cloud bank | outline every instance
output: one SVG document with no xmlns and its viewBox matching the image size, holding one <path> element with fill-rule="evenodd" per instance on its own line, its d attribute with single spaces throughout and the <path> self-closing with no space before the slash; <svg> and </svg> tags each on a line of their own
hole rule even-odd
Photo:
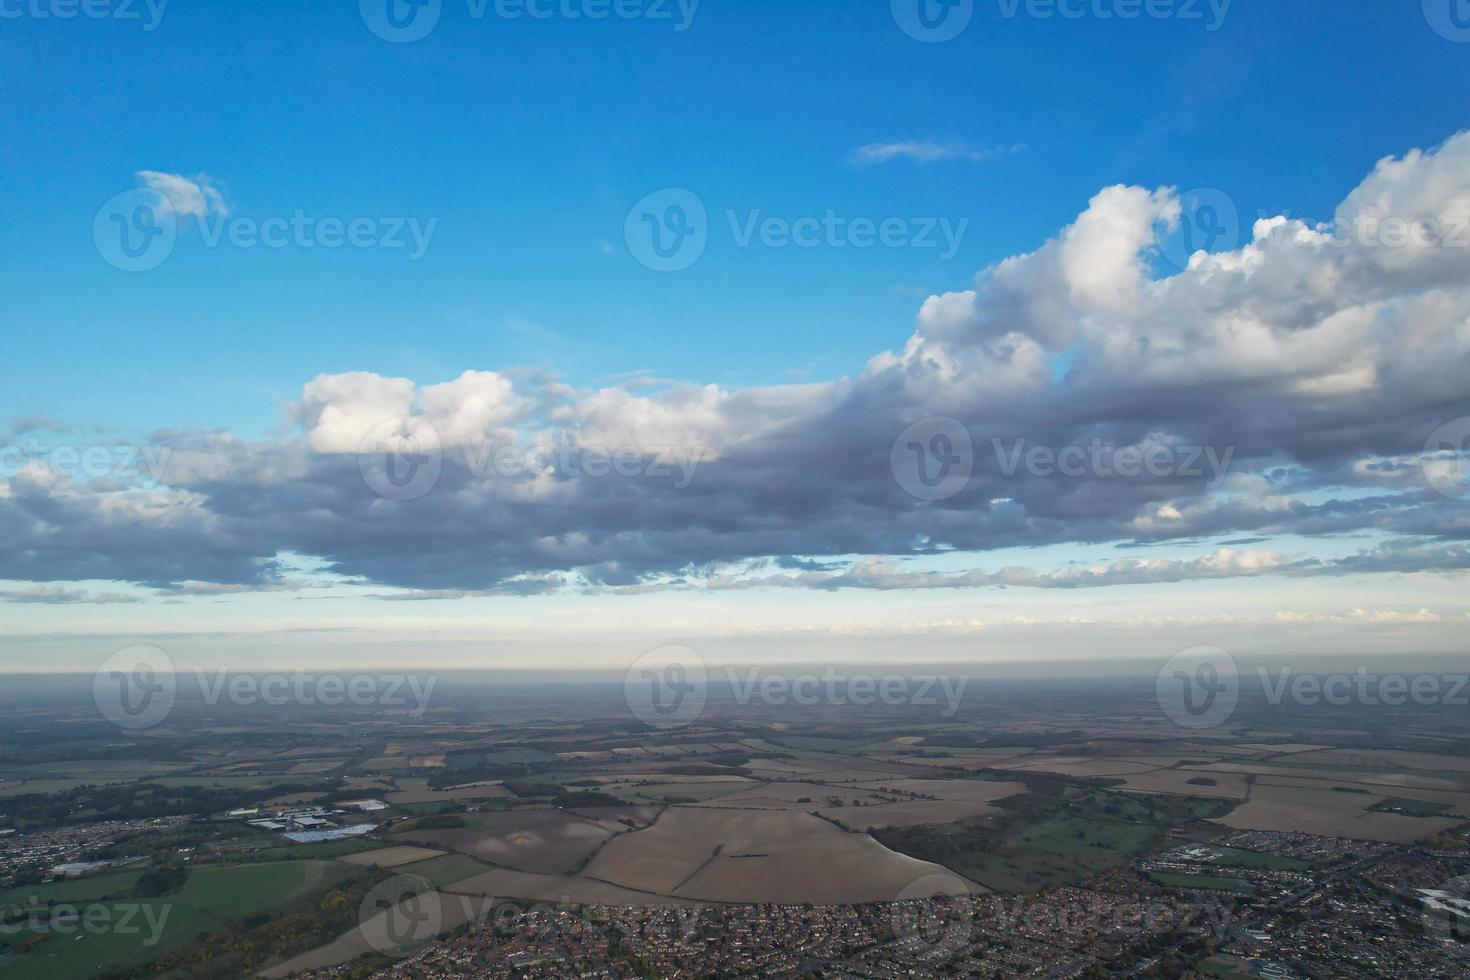
<svg viewBox="0 0 1470 980">
<path fill-rule="evenodd" d="M 979 272 L 970 288 L 925 299 L 906 343 L 873 356 L 859 376 L 834 381 L 733 390 L 710 384 L 666 383 L 579 390 L 544 372 L 475 369 L 433 385 L 363 372 L 317 376 L 294 407 L 296 431 L 274 442 L 181 428 L 149 437 L 172 452 L 161 484 L 141 487 L 119 479 L 70 480 L 32 462 L 0 481 L 0 578 L 28 582 L 111 580 L 162 586 L 273 586 L 285 553 L 315 557 L 332 571 L 371 583 L 420 590 L 531 591 L 565 586 L 630 588 L 697 581 L 737 588 L 724 567 L 751 560 L 875 555 L 855 568 L 765 577 L 768 587 L 947 587 L 958 584 L 1054 587 L 1249 574 L 1311 574 L 1465 568 L 1470 506 L 1426 484 L 1420 456 L 1432 430 L 1470 411 L 1470 253 L 1450 233 L 1470 216 L 1470 132 L 1434 148 L 1383 159 L 1322 225 L 1280 217 L 1256 221 L 1250 242 L 1227 252 L 1196 252 L 1177 274 L 1159 273 L 1157 234 L 1182 220 L 1174 188 L 1105 187 L 1049 241 Z M 901 571 L 886 559 L 1048 544 L 1199 542 L 1222 535 L 1372 536 L 1391 542 L 1344 564 L 1256 551 L 1215 553 L 1194 563 L 1123 561 L 1098 569 L 973 573 L 973 580 Z M 942 500 L 911 495 L 893 475 L 893 441 L 911 424 L 936 416 L 957 420 L 975 445 L 969 479 Z M 1020 443 L 1053 452 L 1098 445 L 1179 460 L 1205 447 L 1232 461 L 1218 480 L 1182 465 L 1140 472 L 1086 465 L 1071 475 L 1011 464 L 995 447 Z M 211 182 L 146 171 L 139 175 L 181 214 L 215 213 L 225 205 Z M 364 455 L 409 468 L 433 465 L 431 488 L 400 500 L 365 476 Z M 1435 232 L 1392 241 L 1382 232 L 1395 222 Z"/>
</svg>

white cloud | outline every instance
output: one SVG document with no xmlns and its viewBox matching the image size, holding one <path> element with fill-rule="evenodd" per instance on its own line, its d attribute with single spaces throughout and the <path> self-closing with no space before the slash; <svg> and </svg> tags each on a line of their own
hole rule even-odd
<svg viewBox="0 0 1470 980">
<path fill-rule="evenodd" d="M 979 162 L 1019 153 L 1025 149 L 1024 144 L 977 149 L 962 143 L 925 141 L 902 141 L 890 143 L 872 143 L 856 148 L 851 155 L 851 162 L 861 165 L 885 163 L 900 159 L 907 159 L 922 163 L 927 163 L 955 159 Z"/>
<path fill-rule="evenodd" d="M 228 214 L 229 208 L 218 185 L 207 175 L 201 173 L 192 178 L 172 173 L 148 170 L 140 170 L 136 175 L 144 185 L 158 194 L 162 204 L 176 215 L 202 218 L 214 214 Z"/>
<path fill-rule="evenodd" d="M 365 441 L 379 426 L 411 415 L 415 394 L 415 384 L 407 378 L 385 378 L 369 372 L 352 372 L 332 375 L 319 375 L 305 386 L 300 412 L 310 447 L 319 453 L 356 453 L 362 450 Z"/>
</svg>

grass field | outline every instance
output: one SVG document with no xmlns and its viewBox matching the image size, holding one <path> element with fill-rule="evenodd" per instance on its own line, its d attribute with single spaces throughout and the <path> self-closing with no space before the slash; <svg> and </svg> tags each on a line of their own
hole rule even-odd
<svg viewBox="0 0 1470 980">
<path fill-rule="evenodd" d="M 441 888 L 492 870 L 488 865 L 464 855 L 446 855 L 399 866 L 394 868 L 395 873 L 418 876 L 426 879 L 437 887 Z"/>
<path fill-rule="evenodd" d="M 254 861 L 278 861 L 282 860 L 327 859 L 374 850 L 388 845 L 380 841 L 363 838 L 350 839 L 273 847 L 248 855 L 248 859 Z"/>
<path fill-rule="evenodd" d="M 1255 975 L 1244 972 L 1236 967 L 1238 961 L 1233 958 L 1221 955 L 1212 957 L 1197 964 L 1197 969 L 1208 976 L 1221 978 L 1221 980 L 1255 980 Z"/>
<path fill-rule="evenodd" d="M 1452 808 L 1450 803 L 1436 802 L 1405 798 L 1388 798 L 1375 805 L 1371 809 L 1376 812 L 1390 812 L 1412 817 L 1434 817 Z"/>
<path fill-rule="evenodd" d="M 17 907 L 27 908 L 54 903 L 90 902 L 110 898 L 121 898 L 130 895 L 142 873 L 136 870 L 103 874 L 72 880 L 56 881 L 38 885 L 16 887 L 0 891 L 0 913 Z"/>
<path fill-rule="evenodd" d="M 1215 866 L 1224 867 L 1236 867 L 1250 869 L 1304 871 L 1313 867 L 1310 863 L 1296 858 L 1256 851 L 1217 846 L 1213 849 L 1222 855 L 1211 864 Z"/>
<path fill-rule="evenodd" d="M 349 866 L 324 862 L 294 861 L 195 869 L 177 895 L 154 899 L 102 903 L 94 908 L 106 910 L 105 927 L 54 934 L 23 959 L 0 968 L 0 980 L 69 980 L 94 976 L 103 969 L 145 963 L 189 945 L 200 933 L 217 930 L 257 914 L 273 911 L 317 886 L 356 872 Z M 101 921 L 103 912 L 93 912 Z"/>
<path fill-rule="evenodd" d="M 1019 797 L 1007 805 L 1005 814 L 946 826 L 900 828 L 875 834 L 889 848 L 946 866 L 999 892 L 1031 892 L 1052 884 L 1075 882 L 1087 876 L 1118 865 L 1154 844 L 1168 827 L 1219 813 L 1227 804 L 1201 799 L 1071 790 L 1063 798 Z"/>
</svg>

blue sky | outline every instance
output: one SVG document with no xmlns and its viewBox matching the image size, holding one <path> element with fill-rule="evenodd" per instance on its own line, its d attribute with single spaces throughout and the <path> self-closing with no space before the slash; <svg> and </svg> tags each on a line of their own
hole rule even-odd
<svg viewBox="0 0 1470 980">
<path fill-rule="evenodd" d="M 472 19 L 463 3 L 449 2 L 432 34 L 415 44 L 389 45 L 366 30 L 353 3 L 240 5 L 174 0 L 151 33 L 132 21 L 7 21 L 0 42 L 5 51 L 0 246 L 8 257 L 4 309 L 15 373 L 2 396 L 10 414 L 42 413 L 151 427 L 190 422 L 260 433 L 277 422 L 269 406 L 321 371 L 364 369 L 434 380 L 468 366 L 547 365 L 584 384 L 632 371 L 739 386 L 846 375 L 907 334 L 919 291 L 962 289 L 977 268 L 1040 243 L 1108 183 L 1223 187 L 1246 209 L 1324 217 L 1379 156 L 1436 142 L 1461 127 L 1470 59 L 1405 5 L 1369 3 L 1233 3 L 1220 31 L 1182 20 L 1008 20 L 983 1 L 967 31 L 947 44 L 920 44 L 898 31 L 885 3 L 703 3 L 684 33 L 666 22 Z M 91 214 L 142 169 L 208 174 L 224 184 L 238 214 L 409 215 L 440 219 L 429 252 L 415 264 L 396 254 L 208 251 L 187 240 L 155 275 L 127 276 L 98 261 L 89 234 Z M 668 185 L 694 188 L 715 211 L 969 218 L 963 246 L 951 262 L 917 249 L 743 251 L 718 237 L 698 266 L 678 275 L 653 275 L 618 248 L 624 213 L 644 193 Z M 850 166 L 853 148 L 908 139 L 1026 148 L 997 160 Z"/>
<path fill-rule="evenodd" d="M 1087 212 L 1108 228 L 1178 220 L 1170 201 L 1216 187 L 1240 212 L 1243 234 L 1211 245 L 1221 255 L 1246 245 L 1256 216 L 1327 222 L 1383 158 L 1436 148 L 1469 126 L 1470 45 L 1446 36 L 1415 3 L 1239 0 L 1196 17 L 1103 17 L 1129 0 L 1089 0 L 1078 18 L 1007 15 L 1010 0 L 975 0 L 972 22 L 953 40 L 924 44 L 903 32 L 888 2 L 703 0 L 682 31 L 671 18 L 474 17 L 465 0 L 444 0 L 435 29 L 413 43 L 390 43 L 371 31 L 357 3 L 169 1 L 158 16 L 58 19 L 53 0 L 0 0 L 0 319 L 8 350 L 0 420 L 59 419 L 67 433 L 12 422 L 11 440 L 133 439 L 170 447 L 193 468 L 147 504 L 146 535 L 80 524 L 54 554 L 16 530 L 0 596 L 48 589 L 140 598 L 141 604 L 0 604 L 0 629 L 35 638 L 88 633 L 85 655 L 149 629 L 194 636 L 218 625 L 261 635 L 319 625 L 380 633 L 391 651 L 435 630 L 502 629 L 534 645 L 524 609 L 586 610 L 603 634 L 654 642 L 722 615 L 822 630 L 849 616 L 884 636 L 982 618 L 1102 615 L 1123 596 L 1180 608 L 1200 621 L 1274 616 L 1272 578 L 1239 583 L 1240 558 L 1178 574 L 1222 576 L 1222 584 L 1123 583 L 1079 599 L 893 584 L 886 569 L 802 589 L 787 581 L 725 595 L 615 594 L 687 586 L 674 531 L 699 575 L 765 575 L 776 560 L 853 565 L 877 557 L 941 572 L 1024 565 L 1041 572 L 1129 557 L 1184 562 L 1225 549 L 1268 549 L 1307 614 L 1350 631 L 1355 607 L 1459 618 L 1457 559 L 1402 548 L 1463 548 L 1463 510 L 1354 467 L 1367 459 L 1409 460 L 1434 426 L 1470 413 L 1438 373 L 1467 362 L 1448 325 L 1423 364 L 1346 336 L 1327 354 L 1300 339 L 1293 289 L 1261 289 L 1235 311 L 1272 322 L 1273 354 L 1222 347 L 1216 365 L 1255 365 L 1202 381 L 1196 366 L 1118 371 L 1110 341 L 1130 331 L 1169 351 L 1157 325 L 1172 309 L 1202 310 L 1199 297 L 1140 311 L 1094 281 L 1115 271 L 1128 291 L 1148 292 L 1106 242 L 1083 267 L 1043 249 Z M 742 513 L 749 487 L 663 525 L 666 503 L 611 516 L 589 497 L 560 517 L 509 518 L 529 538 L 513 546 L 484 503 L 453 524 L 343 502 L 327 468 L 349 442 L 334 411 L 370 424 L 399 400 L 382 379 L 409 379 L 415 417 L 430 418 L 424 392 L 472 370 L 510 376 L 523 405 L 477 435 L 575 424 L 585 438 L 672 438 L 678 422 L 708 424 L 695 440 L 789 488 L 790 497 Z M 852 499 L 811 506 L 810 469 L 784 464 L 792 431 L 812 436 L 808 460 L 871 429 L 880 461 L 899 428 L 923 415 L 958 416 L 983 448 L 992 430 L 1039 440 L 1061 418 L 1072 439 L 1094 421 L 1116 439 L 1162 432 L 1243 447 L 1239 482 L 1177 495 L 1134 487 L 1125 507 L 1104 482 L 1037 493 L 988 486 L 950 503 L 892 506 L 892 489 L 831 471 Z M 210 246 L 182 210 L 174 251 L 152 271 L 122 272 L 100 254 L 92 231 L 111 198 L 165 181 L 218 197 L 200 213 L 214 222 L 305 216 L 431 228 L 422 249 Z M 952 247 L 740 247 L 732 220 L 822 218 L 839 218 L 961 230 Z M 661 188 L 688 188 L 708 211 L 708 247 L 690 268 L 651 271 L 624 242 L 630 208 Z M 1377 302 L 1460 301 L 1451 276 L 1405 279 L 1334 312 L 1394 319 Z M 917 379 L 918 361 L 874 362 L 915 338 L 956 361 L 972 382 L 964 392 Z M 1046 361 L 1053 390 L 1009 388 L 1025 370 L 984 345 L 1001 334 Z M 1422 173 L 1382 177 L 1396 202 L 1459 174 L 1448 148 Z M 978 273 L 1030 252 L 1042 256 L 999 292 L 967 298 Z M 0 533 L 56 520 L 73 498 L 52 488 L 48 504 L 0 517 Z M 1041 307 L 1058 282 L 1093 304 L 1058 326 Z M 578 585 L 516 600 L 481 595 L 563 573 Z M 498 380 L 444 396 L 478 413 Z M 1112 185 L 1181 191 L 1088 203 Z M 102 515 L 146 500 L 137 494 L 86 503 Z M 1357 575 L 1329 563 L 1384 546 Z M 387 589 L 429 592 L 402 606 L 375 599 Z M 1302 377 L 1267 377 L 1283 357 L 1301 360 Z M 379 556 L 354 543 L 376 535 L 395 543 Z M 1158 249 L 1129 250 L 1161 278 Z M 1025 507 L 1033 527 L 1008 523 L 1005 506 Z M 872 446 L 833 455 L 855 466 Z M 203 445 L 219 429 L 239 446 Z M 799 540 L 779 554 L 783 525 Z"/>
</svg>

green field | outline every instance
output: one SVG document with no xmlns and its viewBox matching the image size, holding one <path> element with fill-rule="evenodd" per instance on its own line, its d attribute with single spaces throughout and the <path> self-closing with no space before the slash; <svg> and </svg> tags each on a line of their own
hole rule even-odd
<svg viewBox="0 0 1470 980">
<path fill-rule="evenodd" d="M 1280 870 L 1303 871 L 1308 870 L 1313 866 L 1308 862 L 1295 858 L 1261 852 L 1228 847 L 1213 846 L 1214 850 L 1220 853 L 1221 857 L 1210 863 L 1215 866 L 1267 870 Z"/>
<path fill-rule="evenodd" d="M 132 777 L 100 776 L 95 778 L 85 779 L 33 779 L 23 782 L 7 780 L 0 783 L 0 797 L 10 797 L 37 794 L 58 794 L 84 786 L 100 786 L 130 782 Z"/>
<path fill-rule="evenodd" d="M 1222 978 L 1222 980 L 1255 980 L 1254 975 L 1243 972 L 1234 965 L 1237 961 L 1230 957 L 1222 956 L 1215 956 L 1198 963 L 1195 968 L 1209 976 Z"/>
<path fill-rule="evenodd" d="M 1449 803 L 1425 801 L 1407 798 L 1387 798 L 1371 807 L 1372 812 L 1391 812 L 1413 817 L 1430 817 L 1439 815 L 1452 807 Z"/>
<path fill-rule="evenodd" d="M 0 967 L 0 980 L 67 980 L 89 977 L 103 969 L 144 963 L 188 946 L 200 933 L 216 931 L 255 915 L 272 912 L 312 889 L 359 871 L 345 865 L 316 861 L 293 861 L 195 869 L 177 895 L 137 901 L 105 902 L 92 907 L 102 926 L 53 935 L 21 960 Z"/>
<path fill-rule="evenodd" d="M 887 847 L 918 858 L 941 864 L 1001 892 L 1032 892 L 1049 885 L 1074 882 L 1123 863 L 1157 843 L 1167 828 L 1223 812 L 1225 803 L 1182 797 L 1156 797 L 1075 789 L 1058 798 L 1028 794 L 1003 802 L 1007 814 L 946 825 L 912 827 L 881 831 L 874 835 Z"/>
<path fill-rule="evenodd" d="M 203 775 L 150 777 L 147 782 L 166 787 L 217 787 L 234 789 L 269 786 L 279 784 L 306 784 L 321 781 L 320 774 L 300 774 L 291 776 L 278 774 L 253 776 L 247 775 L 231 774 L 227 775 Z"/>
<path fill-rule="evenodd" d="M 340 856 L 385 847 L 386 843 L 377 840 L 365 838 L 351 838 L 342 840 L 328 841 L 309 844 L 294 844 L 267 848 L 261 851 L 241 856 L 232 856 L 230 860 L 273 861 L 313 859 L 329 859 Z"/>
<path fill-rule="evenodd" d="M 106 898 L 121 898 L 131 894 L 142 871 L 135 870 L 95 875 L 83 878 L 50 882 L 38 885 L 16 887 L 0 891 L 0 912 L 18 907 L 27 908 L 50 903 L 65 903 L 95 901 Z"/>
<path fill-rule="evenodd" d="M 437 887 L 443 887 L 476 875 L 492 870 L 491 866 L 464 855 L 449 854 L 398 867 L 393 869 L 395 874 L 417 875 L 428 880 Z"/>
</svg>

